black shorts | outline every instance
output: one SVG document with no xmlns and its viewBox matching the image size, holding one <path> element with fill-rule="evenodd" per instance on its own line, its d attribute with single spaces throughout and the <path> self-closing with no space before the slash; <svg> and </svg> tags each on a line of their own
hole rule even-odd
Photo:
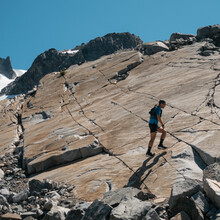
<svg viewBox="0 0 220 220">
<path fill-rule="evenodd" d="M 158 128 L 159 128 L 157 124 L 153 123 L 152 125 L 150 122 L 149 126 L 150 130 L 150 133 L 157 132 Z"/>
</svg>

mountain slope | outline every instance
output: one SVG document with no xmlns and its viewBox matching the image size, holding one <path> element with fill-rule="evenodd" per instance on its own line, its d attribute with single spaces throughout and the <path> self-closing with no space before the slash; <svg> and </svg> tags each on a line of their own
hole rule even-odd
<svg viewBox="0 0 220 220">
<path fill-rule="evenodd" d="M 26 147 L 24 151 L 24 159 L 29 173 L 38 172 L 53 166 L 73 161 L 73 163 L 38 175 L 33 178 L 42 178 L 49 177 L 57 181 L 64 180 L 76 186 L 75 193 L 81 198 L 86 199 L 89 195 L 90 199 L 100 198 L 103 192 L 109 188 L 107 182 L 111 183 L 112 189 L 117 189 L 125 185 L 132 185 L 147 189 L 159 197 L 168 197 L 172 186 L 175 181 L 188 177 L 202 180 L 202 167 L 215 161 L 219 156 L 219 147 L 217 139 L 220 133 L 219 114 L 219 109 L 215 106 L 212 113 L 210 107 L 206 106 L 208 101 L 207 97 L 219 72 L 211 68 L 210 59 L 216 63 L 220 61 L 219 55 L 208 57 L 203 57 L 196 52 L 205 44 L 203 42 L 187 46 L 177 51 L 166 53 L 162 52 L 152 56 L 145 56 L 143 63 L 129 71 L 129 75 L 126 79 L 119 82 L 111 80 L 120 70 L 140 59 L 137 52 L 124 52 L 109 56 L 95 62 L 84 64 L 80 67 L 74 66 L 67 70 L 65 77 L 59 77 L 59 74 L 50 74 L 41 81 L 41 86 L 34 97 L 29 99 L 24 103 L 23 124 L 25 130 L 24 137 L 24 143 Z M 153 147 L 157 154 L 155 158 L 146 158 L 145 154 L 149 138 L 149 131 L 147 127 L 148 111 L 158 100 L 163 98 L 169 103 L 164 111 L 166 127 L 169 132 L 165 143 L 170 148 L 166 153 Z M 41 108 L 48 113 L 49 117 L 41 121 L 35 121 Z M 42 101 L 41 96 L 50 92 L 50 96 Z M 86 158 L 81 149 L 85 149 L 85 155 L 94 157 Z M 99 148 L 103 148 L 104 155 L 100 154 Z M 76 161 L 82 157 L 81 163 Z M 52 88 L 57 90 L 52 92 Z M 95 176 L 99 176 L 98 181 Z M 87 183 L 82 185 L 82 181 Z M 55 145 L 54 138 L 57 140 Z M 135 174 L 139 176 L 139 180 Z"/>
<path fill-rule="evenodd" d="M 111 33 L 113 34 L 108 34 L 102 37 L 99 37 L 87 43 L 77 47 L 73 49 L 74 53 L 69 53 L 65 51 L 58 51 L 55 49 L 51 49 L 46 51 L 38 56 L 34 61 L 32 65 L 28 70 L 22 77 L 18 78 L 12 83 L 1 91 L 2 94 L 11 95 L 25 93 L 33 88 L 38 85 L 40 79 L 50 72 L 56 71 L 60 71 L 71 66 L 75 64 L 81 64 L 87 61 L 96 60 L 102 56 L 110 54 L 115 52 L 119 50 L 128 49 L 140 49 L 142 42 L 140 38 L 132 34 L 128 33 Z"/>
<path fill-rule="evenodd" d="M 174 184 L 180 181 L 185 182 L 189 179 L 203 181 L 203 170 L 209 165 L 220 160 L 220 148 L 219 144 L 220 126 L 220 56 L 217 37 L 212 38 L 196 39 L 190 35 L 193 39 L 189 41 L 181 40 L 178 34 L 178 40 L 166 43 L 177 49 L 163 51 L 150 55 L 146 55 L 134 50 L 123 50 L 80 65 L 73 65 L 62 72 L 57 71 L 49 73 L 41 79 L 37 88 L 24 95 L 18 96 L 11 100 L 5 100 L 1 102 L 0 125 L 0 151 L 2 155 L 15 149 L 21 152 L 21 158 L 22 166 L 26 171 L 29 180 L 37 179 L 42 180 L 47 178 L 57 182 L 62 182 L 76 186 L 71 192 L 75 198 L 91 201 L 102 198 L 104 193 L 130 186 L 141 189 L 144 193 L 153 193 L 157 198 L 168 200 Z M 156 153 L 155 157 L 146 157 L 146 153 L 149 139 L 149 130 L 148 126 L 149 110 L 161 99 L 166 100 L 167 105 L 163 112 L 163 119 L 168 134 L 164 144 L 169 148 L 165 151 L 156 148 L 161 136 L 157 135 L 152 151 Z"/>
</svg>

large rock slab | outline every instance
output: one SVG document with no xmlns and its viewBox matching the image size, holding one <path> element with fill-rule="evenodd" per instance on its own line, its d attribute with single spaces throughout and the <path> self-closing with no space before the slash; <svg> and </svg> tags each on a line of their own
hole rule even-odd
<svg viewBox="0 0 220 220">
<path fill-rule="evenodd" d="M 216 206 L 216 207 L 220 208 L 220 182 L 218 182 L 214 180 L 208 179 L 209 178 L 205 179 L 204 184 L 204 189 L 207 195 L 210 199 Z"/>
<path fill-rule="evenodd" d="M 15 213 L 8 213 L 1 215 L 1 219 L 4 220 L 21 220 L 22 219 L 20 215 Z"/>
<path fill-rule="evenodd" d="M 128 180 L 132 173 L 123 163 L 119 161 L 115 158 L 105 154 L 101 155 L 97 155 L 83 160 L 76 163 L 71 163 L 67 165 L 58 167 L 55 169 L 49 170 L 35 176 L 31 179 L 36 179 L 42 180 L 47 178 L 59 182 L 63 182 L 74 185 L 75 187 L 72 191 L 76 197 L 85 200 L 92 201 L 97 198 L 101 199 L 104 193 L 108 192 L 110 190 L 117 190 L 121 188 L 126 185 Z M 112 166 L 113 163 L 116 166 Z"/>
</svg>

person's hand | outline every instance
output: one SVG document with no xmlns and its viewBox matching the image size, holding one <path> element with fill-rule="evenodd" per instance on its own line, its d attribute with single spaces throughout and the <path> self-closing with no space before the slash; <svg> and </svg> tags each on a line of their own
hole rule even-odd
<svg viewBox="0 0 220 220">
<path fill-rule="evenodd" d="M 161 125 L 164 130 L 165 125 L 164 127 L 164 124 Z"/>
</svg>

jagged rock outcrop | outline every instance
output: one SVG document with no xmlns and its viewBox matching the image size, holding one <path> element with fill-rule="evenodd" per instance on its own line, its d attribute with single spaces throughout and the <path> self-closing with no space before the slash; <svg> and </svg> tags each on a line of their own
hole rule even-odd
<svg viewBox="0 0 220 220">
<path fill-rule="evenodd" d="M 199 28 L 197 31 L 197 38 L 199 39 L 203 39 L 208 38 L 213 39 L 213 40 L 217 46 L 220 46 L 220 25 L 218 24 L 214 25 L 211 25 Z"/>
<path fill-rule="evenodd" d="M 168 46 L 171 51 L 180 48 L 185 45 L 189 45 L 195 43 L 196 41 L 196 36 L 191 34 L 184 34 L 178 33 L 174 33 L 172 34 L 171 35 L 169 41 L 167 44 Z"/>
<path fill-rule="evenodd" d="M 16 74 L 13 69 L 11 63 L 10 57 L 5 58 L 7 59 L 1 58 L 0 59 L 0 74 L 4 74 L 8 79 L 14 79 L 16 76 Z"/>
<path fill-rule="evenodd" d="M 138 37 L 133 34 L 126 32 L 127 33 L 123 33 L 117 34 L 119 33 L 114 33 L 108 34 L 103 37 L 99 37 L 93 40 L 92 40 L 88 43 L 81 46 L 80 49 L 82 52 L 83 56 L 86 61 L 92 61 L 97 59 L 104 55 L 107 55 L 112 54 L 118 50 L 135 49 L 139 50 L 140 49 L 142 44 L 142 40 Z"/>
<path fill-rule="evenodd" d="M 49 73 L 62 70 L 68 68 L 72 65 L 77 64 L 81 64 L 88 61 L 96 60 L 102 56 L 111 54 L 119 50 L 132 49 L 140 49 L 142 42 L 140 38 L 132 34 L 128 33 L 111 33 L 113 34 L 108 34 L 102 37 L 95 38 L 86 44 L 82 44 L 81 46 L 77 46 L 73 52 L 59 51 L 55 49 L 51 49 L 46 51 L 38 56 L 34 61 L 32 65 L 26 73 L 20 77 L 19 77 L 13 82 L 1 91 L 2 94 L 10 95 L 24 93 L 34 88 L 39 82 L 42 77 Z"/>
<path fill-rule="evenodd" d="M 172 34 L 171 34 L 170 38 L 170 42 L 182 39 L 187 41 L 191 41 L 195 40 L 195 38 L 196 36 L 192 34 L 186 34 L 178 33 L 174 33 Z"/>
</svg>

